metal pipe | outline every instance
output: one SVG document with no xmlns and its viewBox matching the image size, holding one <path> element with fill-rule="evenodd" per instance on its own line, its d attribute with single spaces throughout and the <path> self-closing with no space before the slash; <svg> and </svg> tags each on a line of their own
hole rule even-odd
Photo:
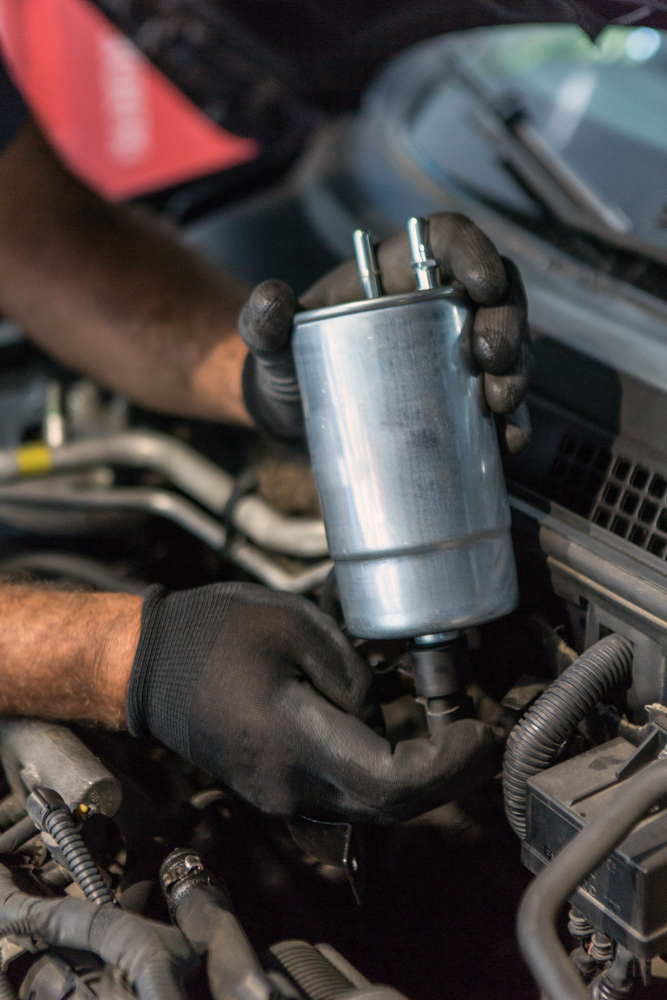
<svg viewBox="0 0 667 1000">
<path fill-rule="evenodd" d="M 323 520 L 313 518 L 291 518 L 283 516 L 257 496 L 248 496 L 239 501 L 235 507 L 231 519 L 236 528 L 257 544 L 276 552 L 303 558 L 320 558 L 329 554 Z"/>
<path fill-rule="evenodd" d="M 371 239 L 370 230 L 357 229 L 353 235 L 354 246 L 360 278 L 365 295 L 368 300 L 382 296 L 381 276 L 376 259 L 374 248 Z"/>
<path fill-rule="evenodd" d="M 412 266 L 414 270 L 418 289 L 422 290 L 438 288 L 441 284 L 438 262 L 434 258 L 430 240 L 430 224 L 428 218 L 422 217 L 413 217 L 408 220 L 407 228 L 412 260 Z"/>
<path fill-rule="evenodd" d="M 91 509 L 123 509 L 142 510 L 168 518 L 218 551 L 225 546 L 227 533 L 223 525 L 186 499 L 168 491 L 142 487 L 121 487 L 115 488 L 68 490 L 45 479 L 28 483 L 21 483 L 0 487 L 0 503 L 9 501 L 51 507 L 79 507 Z"/>
<path fill-rule="evenodd" d="M 292 593 L 305 593 L 324 581 L 333 564 L 329 559 L 294 574 L 290 573 L 268 555 L 244 540 L 234 540 L 226 549 L 227 533 L 222 524 L 183 497 L 168 491 L 141 487 L 124 487 L 101 489 L 65 489 L 59 483 L 56 489 L 53 480 L 42 479 L 28 483 L 19 483 L 0 487 L 0 503 L 13 502 L 52 507 L 82 507 L 92 509 L 122 509 L 141 510 L 168 518 L 217 551 L 225 550 L 225 556 L 270 587 Z"/>
<path fill-rule="evenodd" d="M 267 557 L 264 553 L 247 542 L 239 539 L 231 542 L 225 552 L 231 560 L 274 589 L 297 594 L 306 593 L 325 581 L 333 567 L 332 560 L 320 562 L 296 574 L 291 574 L 277 563 Z"/>
<path fill-rule="evenodd" d="M 158 471 L 174 485 L 214 513 L 221 515 L 234 490 L 235 479 L 218 466 L 188 446 L 172 437 L 152 431 L 136 430 L 104 437 L 68 443 L 58 448 L 50 448 L 43 444 L 31 444 L 18 449 L 0 450 L 0 483 L 6 483 L 26 475 L 41 475 L 102 464 L 121 465 Z M 251 496 L 239 501 L 232 514 L 233 524 L 258 544 L 286 554 L 309 558 L 323 557 L 328 551 L 323 522 L 315 518 L 286 518 L 258 497 Z"/>
<path fill-rule="evenodd" d="M 556 920 L 561 909 L 585 878 L 601 864 L 653 805 L 661 801 L 667 794 L 667 758 L 650 764 L 623 784 L 607 806 L 564 846 L 528 887 L 520 906 L 517 921 L 518 938 L 522 953 L 541 989 L 553 1000 L 587 1000 L 587 990 L 560 943 L 556 929 Z"/>
</svg>

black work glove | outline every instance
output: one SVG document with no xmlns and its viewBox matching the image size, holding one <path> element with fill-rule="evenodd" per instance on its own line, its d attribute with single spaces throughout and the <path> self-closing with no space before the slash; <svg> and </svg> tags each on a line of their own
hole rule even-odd
<svg viewBox="0 0 667 1000">
<path fill-rule="evenodd" d="M 128 701 L 128 726 L 136 736 L 148 732 L 237 791 L 260 809 L 278 815 L 298 814 L 321 820 L 389 821 L 407 818 L 443 803 L 496 774 L 500 766 L 500 746 L 489 727 L 475 720 L 458 720 L 436 738 L 404 741 L 392 751 L 388 742 L 362 721 L 373 708 L 371 668 L 356 655 L 332 619 L 302 597 L 278 593 L 253 584 L 225 583 L 172 594 L 156 586 L 145 599 L 140 638 L 130 682 Z"/>
<path fill-rule="evenodd" d="M 519 271 L 510 260 L 500 257 L 490 240 L 466 217 L 452 213 L 430 215 L 430 236 L 434 257 L 439 261 L 443 282 L 459 281 L 477 306 L 472 333 L 473 354 L 484 374 L 485 395 L 491 410 L 503 418 L 505 440 L 510 451 L 516 452 L 526 444 L 531 434 L 527 408 L 522 404 L 533 359 L 528 331 L 525 293 Z M 246 407 L 258 426 L 279 437 L 296 441 L 304 436 L 303 414 L 290 345 L 292 321 L 297 308 L 311 309 L 364 299 L 355 259 L 349 260 L 316 282 L 298 301 L 288 284 L 275 280 L 265 281 L 255 288 L 239 317 L 239 331 L 249 350 L 243 373 L 243 390 Z M 396 294 L 416 290 L 406 229 L 379 244 L 377 256 L 385 294 Z"/>
</svg>

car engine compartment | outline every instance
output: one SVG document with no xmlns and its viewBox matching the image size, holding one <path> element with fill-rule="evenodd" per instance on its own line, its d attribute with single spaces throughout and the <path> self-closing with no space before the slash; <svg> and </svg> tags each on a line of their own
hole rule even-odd
<svg viewBox="0 0 667 1000">
<path fill-rule="evenodd" d="M 40 1000 L 139 997 L 312 998 L 521 998 L 560 997 L 664 997 L 667 947 L 667 763 L 667 393 L 656 369 L 665 304 L 626 271 L 619 278 L 550 242 L 531 205 L 529 226 L 425 160 L 405 139 L 415 93 L 431 94 L 451 62 L 447 39 L 445 60 L 429 45 L 398 63 L 376 85 L 360 115 L 323 131 L 287 183 L 237 206 L 212 211 L 190 226 L 185 237 L 220 263 L 233 260 L 247 278 L 285 277 L 299 290 L 334 260 L 344 257 L 352 228 L 367 223 L 380 237 L 409 212 L 451 209 L 468 212 L 522 266 L 528 288 L 537 365 L 528 399 L 534 437 L 520 456 L 503 455 L 521 600 L 515 612 L 463 631 L 456 656 L 464 711 L 509 733 L 503 777 L 408 824 L 368 827 L 267 817 L 156 742 L 91 728 L 28 720 L 0 719 L 3 788 L 0 798 L 0 997 Z M 7 581 L 141 594 L 152 583 L 180 590 L 220 580 L 250 581 L 310 598 L 345 627 L 307 451 L 270 442 L 251 432 L 147 414 L 50 360 L 8 323 L 0 323 L 0 576 Z M 414 659 L 406 639 L 349 639 L 375 671 L 389 741 L 428 734 L 424 699 L 416 696 Z M 279 218 L 291 250 L 268 259 L 265 238 Z M 608 348 L 594 321 L 602 297 L 605 315 L 620 314 Z M 93 931 L 95 900 L 119 903 L 105 928 Z M 528 884 L 519 919 L 520 954 L 514 933 L 515 914 Z M 185 951 L 172 932 L 174 922 L 192 945 Z M 632 352 L 653 338 L 656 354 Z M 383 183 L 369 184 L 370 162 Z M 576 298 L 580 328 L 568 310 Z M 644 799 L 629 797 L 644 782 Z M 397 98 L 396 80 L 409 81 Z"/>
<path fill-rule="evenodd" d="M 4 720 L 0 725 L 0 753 L 6 780 L 0 852 L 17 884 L 44 898 L 60 897 L 73 882 L 61 855 L 26 820 L 26 798 L 32 787 L 54 787 L 73 810 L 80 834 L 121 905 L 166 923 L 170 913 L 159 883 L 159 867 L 176 848 L 200 858 L 208 878 L 226 884 L 242 925 L 259 955 L 284 938 L 329 942 L 370 981 L 385 981 L 410 997 L 430 996 L 447 986 L 452 996 L 464 996 L 473 981 L 478 995 L 536 995 L 513 942 L 513 913 L 527 880 L 519 865 L 519 844 L 504 822 L 500 781 L 460 802 L 398 827 L 364 828 L 267 818 L 156 743 L 141 746 L 129 735 L 40 722 Z M 25 389 L 25 425 L 17 446 L 0 452 L 4 579 L 50 586 L 125 590 L 136 594 L 155 581 L 176 589 L 222 579 L 246 579 L 308 595 L 342 622 L 306 456 L 256 442 L 247 431 L 213 434 L 214 446 L 227 448 L 226 467 L 205 455 L 208 428 L 141 414 L 56 366 L 24 341 L 1 349 L 17 363 L 11 378 Z M 657 553 L 600 525 L 599 511 L 610 506 L 618 483 L 617 504 L 636 493 L 637 524 L 642 504 L 655 503 L 667 479 L 667 463 L 646 460 L 629 442 L 589 436 L 573 445 L 577 416 L 552 406 L 563 424 L 540 419 L 545 404 L 535 392 L 530 404 L 536 431 L 528 455 L 506 460 L 521 600 L 513 614 L 465 632 L 465 687 L 478 717 L 510 729 L 585 649 L 620 635 L 631 647 L 625 675 L 570 720 L 547 760 L 555 765 L 529 780 L 523 808 L 529 818 L 523 860 L 535 872 L 582 823 L 582 801 L 600 809 L 630 766 L 641 770 L 664 746 L 664 653 L 667 589 L 664 565 Z M 626 843 L 599 895 L 587 893 L 576 940 L 607 939 L 596 965 L 586 951 L 587 974 L 606 970 L 615 945 L 634 948 L 644 973 L 665 946 L 661 894 L 631 879 L 660 887 L 661 816 L 633 854 Z M 116 995 L 91 957 L 9 935 L 3 937 L 3 963 L 10 979 L 24 997 L 78 996 Z M 424 710 L 415 695 L 406 643 L 401 640 L 356 640 L 355 645 L 377 672 L 388 735 L 394 740 L 426 733 Z M 102 797 L 64 788 L 92 752 L 123 805 L 111 817 Z M 76 422 L 67 418 L 80 396 L 95 402 L 88 432 L 75 435 Z M 499 959 L 477 977 L 479 935 L 495 941 Z M 541 490 L 536 488 L 530 450 L 544 456 L 552 438 L 552 461 Z M 39 745 L 59 732 L 76 747 L 59 758 Z M 589 480 L 562 473 L 562 463 L 593 470 L 600 480 L 592 502 Z M 42 424 L 35 423 L 34 385 L 41 378 Z M 49 449 L 45 443 L 57 422 L 67 439 Z M 201 971 L 187 995 L 207 995 Z M 52 453 L 50 473 L 34 468 Z M 29 461 L 31 474 L 17 478 L 17 468 Z M 468 955 L 467 963 L 452 962 L 455 954 Z M 635 937 L 618 934 L 631 924 Z"/>
</svg>

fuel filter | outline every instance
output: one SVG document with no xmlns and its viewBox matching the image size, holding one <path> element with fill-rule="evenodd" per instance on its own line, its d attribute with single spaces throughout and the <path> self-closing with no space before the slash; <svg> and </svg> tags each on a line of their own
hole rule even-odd
<svg viewBox="0 0 667 1000">
<path fill-rule="evenodd" d="M 518 599 L 515 564 L 510 534 L 510 514 L 494 422 L 485 400 L 481 373 L 472 356 L 470 342 L 472 307 L 466 293 L 441 285 L 438 266 L 430 250 L 427 219 L 411 219 L 408 225 L 417 289 L 407 294 L 384 296 L 368 232 L 355 233 L 355 246 L 366 300 L 299 313 L 295 318 L 292 345 L 302 398 L 309 448 L 346 624 L 352 635 L 367 638 L 415 637 L 449 632 L 501 616 L 514 608 Z"/>
</svg>

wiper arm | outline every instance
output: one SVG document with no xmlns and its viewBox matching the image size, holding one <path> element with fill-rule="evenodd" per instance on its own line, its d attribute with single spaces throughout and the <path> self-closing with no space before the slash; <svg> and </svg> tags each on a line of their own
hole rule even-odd
<svg viewBox="0 0 667 1000">
<path fill-rule="evenodd" d="M 526 112 L 516 99 L 498 93 L 470 61 L 459 52 L 452 58 L 452 68 L 456 76 L 483 104 L 473 112 L 473 121 L 493 143 L 522 180 L 549 209 L 565 223 L 601 236 L 614 234 L 627 235 L 633 231 L 633 223 L 621 209 L 602 198 L 546 141 L 531 122 Z"/>
</svg>

